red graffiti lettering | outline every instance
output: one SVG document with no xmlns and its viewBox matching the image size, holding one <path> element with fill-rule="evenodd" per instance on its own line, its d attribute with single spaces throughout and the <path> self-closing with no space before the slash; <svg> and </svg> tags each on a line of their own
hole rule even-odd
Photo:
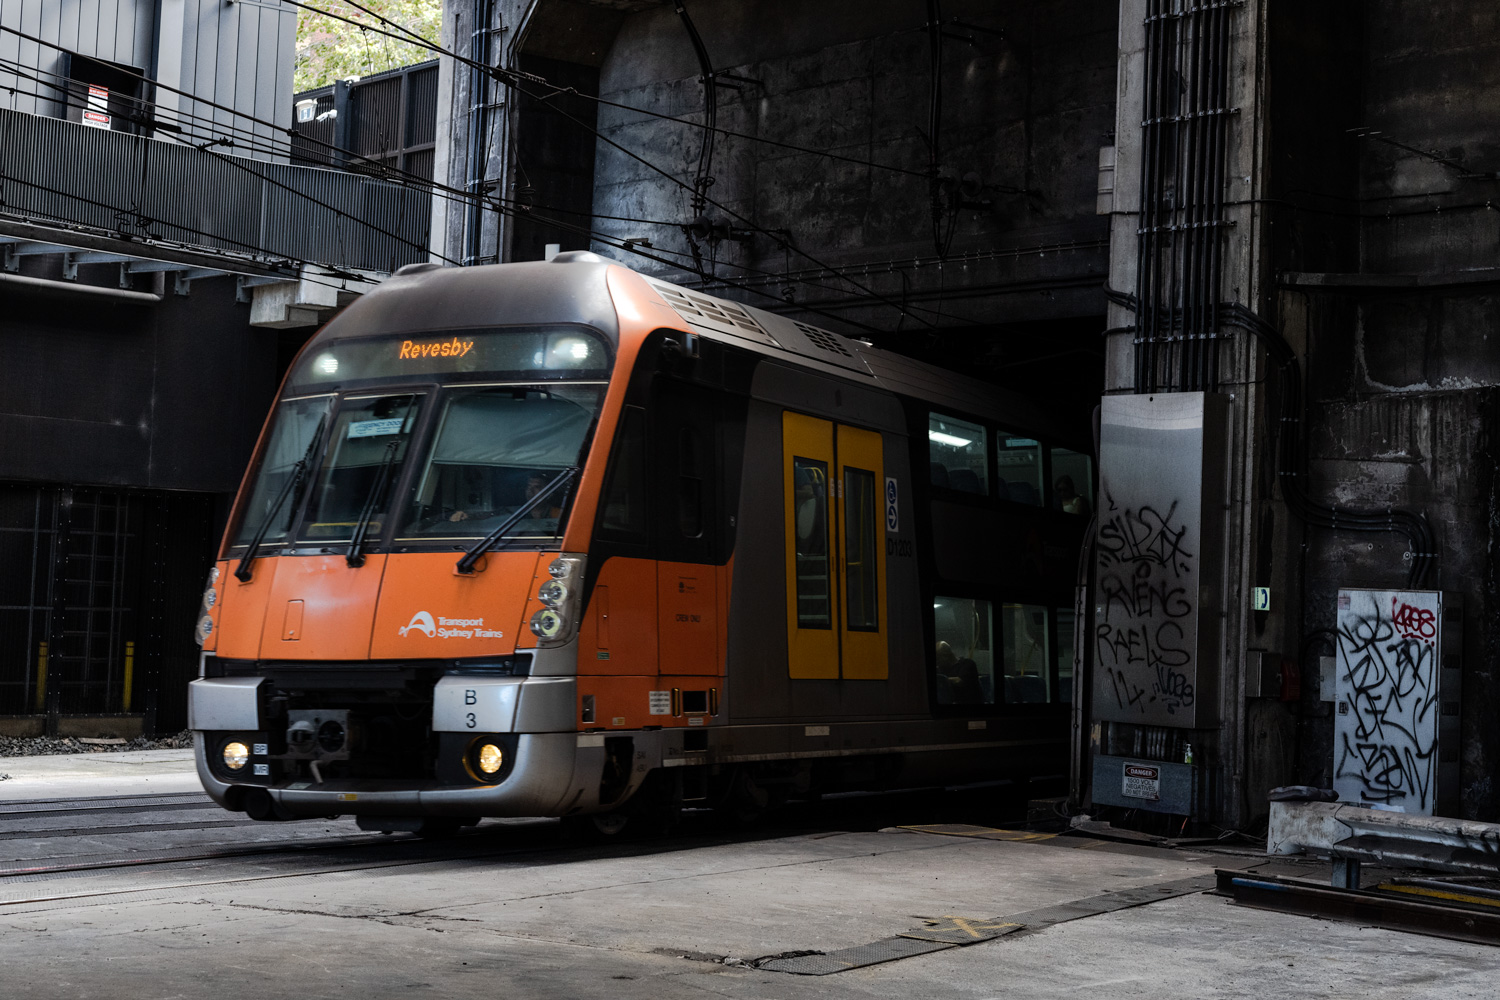
<svg viewBox="0 0 1500 1000">
<path fill-rule="evenodd" d="M 1398 607 L 1396 598 L 1392 596 L 1392 620 L 1396 628 L 1405 639 L 1416 639 L 1430 644 L 1434 639 L 1436 632 L 1436 621 L 1434 612 L 1402 603 Z"/>
</svg>

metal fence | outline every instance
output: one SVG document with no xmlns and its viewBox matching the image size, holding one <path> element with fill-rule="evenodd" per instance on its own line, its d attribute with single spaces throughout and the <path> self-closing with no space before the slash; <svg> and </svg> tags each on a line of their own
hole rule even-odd
<svg viewBox="0 0 1500 1000">
<path fill-rule="evenodd" d="M 345 172 L 252 160 L 217 151 L 86 127 L 66 121 L 0 109 L 0 213 L 101 228 L 132 236 L 167 240 L 209 248 L 380 271 L 427 259 L 431 206 L 431 192 Z"/>
<path fill-rule="evenodd" d="M 297 120 L 298 136 L 292 140 L 291 162 L 310 165 L 337 166 L 356 171 L 379 174 L 381 165 L 431 179 L 433 173 L 439 64 L 434 60 L 346 83 L 319 88 L 293 95 L 300 108 L 313 101 L 308 120 Z M 330 146 L 342 147 L 369 159 L 365 160 L 335 154 Z"/>
</svg>

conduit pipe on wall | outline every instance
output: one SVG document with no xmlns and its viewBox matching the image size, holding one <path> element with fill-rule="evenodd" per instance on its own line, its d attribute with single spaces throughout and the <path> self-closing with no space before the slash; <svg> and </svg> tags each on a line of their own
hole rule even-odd
<svg viewBox="0 0 1500 1000">
<path fill-rule="evenodd" d="M 0 284 L 30 288 L 35 290 L 68 293 L 87 297 L 112 299 L 118 301 L 148 304 L 161 303 L 164 294 L 83 284 L 69 281 L 41 278 L 23 275 L 0 273 Z"/>
<path fill-rule="evenodd" d="M 488 76 L 482 69 L 490 64 L 490 25 L 492 14 L 492 0 L 474 0 L 472 10 L 472 29 L 469 57 L 469 123 L 466 148 L 467 172 L 465 190 L 469 197 L 461 262 L 465 267 L 479 263 L 482 246 L 482 191 L 488 162 L 487 115 Z"/>
<path fill-rule="evenodd" d="M 1351 508 L 1321 503 L 1308 496 L 1304 485 L 1306 477 L 1303 459 L 1301 384 L 1300 365 L 1295 352 L 1276 327 L 1240 303 L 1220 303 L 1218 307 L 1224 324 L 1245 329 L 1259 339 L 1266 350 L 1278 381 L 1280 409 L 1275 446 L 1277 478 L 1289 509 L 1304 522 L 1320 528 L 1361 532 L 1395 532 L 1406 537 L 1412 547 L 1412 564 L 1408 572 L 1408 587 L 1421 589 L 1437 559 L 1436 544 L 1432 529 L 1424 514 L 1390 507 L 1383 510 Z M 1117 304 L 1137 312 L 1139 324 L 1149 321 L 1134 296 L 1106 288 L 1106 296 Z"/>
</svg>

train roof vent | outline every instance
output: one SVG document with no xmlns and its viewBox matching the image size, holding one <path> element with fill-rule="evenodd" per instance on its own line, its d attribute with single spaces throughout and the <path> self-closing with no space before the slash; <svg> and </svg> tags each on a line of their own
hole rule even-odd
<svg viewBox="0 0 1500 1000">
<path fill-rule="evenodd" d="M 853 357 L 852 353 L 841 343 L 838 336 L 828 331 L 800 322 L 795 322 L 796 327 L 807 337 L 811 344 L 823 350 L 839 354 L 845 357 Z"/>
<path fill-rule="evenodd" d="M 697 293 L 669 284 L 652 280 L 651 284 L 676 311 L 692 326 L 702 325 L 714 331 L 728 333 L 773 345 L 777 342 L 764 327 L 747 311 L 735 303 Z"/>
</svg>

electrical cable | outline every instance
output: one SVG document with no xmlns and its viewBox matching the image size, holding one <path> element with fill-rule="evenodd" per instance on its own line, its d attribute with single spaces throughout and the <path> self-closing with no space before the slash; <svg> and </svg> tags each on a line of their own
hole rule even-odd
<svg viewBox="0 0 1500 1000">
<path fill-rule="evenodd" d="M 562 94 L 568 94 L 605 106 L 710 131 L 722 135 L 880 170 L 916 177 L 926 178 L 929 172 L 895 166 L 807 147 L 741 132 L 622 103 L 581 92 L 574 87 L 555 85 L 540 75 L 519 71 L 511 71 L 518 77 L 547 86 L 552 92 L 546 99 Z M 370 10 L 353 0 L 341 1 L 408 35 L 409 39 L 393 38 L 463 61 L 461 57 L 431 42 L 415 32 Z M 354 20 L 313 8 L 292 0 L 282 0 L 295 6 L 340 19 L 362 30 L 390 34 Z"/>
<path fill-rule="evenodd" d="M 681 188 L 691 192 L 691 186 L 662 168 L 605 135 L 596 128 L 558 107 L 554 107 L 555 113 L 593 135 L 597 141 L 602 141 Z M 759 226 L 720 202 L 705 197 L 704 201 L 755 231 L 770 237 L 778 244 L 831 271 L 835 270 L 803 250 L 783 239 L 775 232 Z M 523 96 L 539 101 L 545 100 L 526 90 L 517 81 L 531 75 L 483 65 L 484 72 Z M 369 30 L 373 30 L 350 19 L 297 0 L 281 0 L 286 4 Z M 904 313 L 903 307 L 840 273 L 839 277 L 869 297 Z M 445 55 L 466 66 L 483 66 L 478 63 L 438 46 L 427 43 L 432 50 Z M 377 20 L 395 27 L 401 27 L 378 15 L 372 14 Z M 921 320 L 928 328 L 935 328 L 933 323 Z"/>
<path fill-rule="evenodd" d="M 534 211 L 505 206 L 489 206 L 514 219 L 530 219 L 573 233 L 584 236 L 618 250 L 634 254 L 664 265 L 689 270 L 708 283 L 719 282 L 726 286 L 771 298 L 775 296 L 744 284 L 728 280 L 720 276 L 711 276 L 680 261 L 670 260 L 657 255 L 647 254 L 624 238 L 538 215 Z M 881 330 L 840 317 L 823 309 L 807 306 L 803 306 L 807 311 L 858 327 L 872 333 L 881 333 Z M 32 184 L 18 178 L 7 178 L 24 185 L 36 187 L 62 197 L 74 197 L 86 203 L 91 203 L 99 207 L 114 209 L 114 206 L 95 202 L 60 190 Z M 452 191 L 433 191 L 436 196 L 452 201 L 467 204 L 471 200 L 454 189 L 448 189 Z M 777 281 L 785 280 L 783 275 L 740 265 L 735 266 Z M 829 291 L 839 290 L 809 278 L 797 278 L 799 283 Z M 689 256 L 684 252 L 652 247 L 659 254 L 666 254 L 679 257 Z M 204 231 L 178 226 L 211 239 L 219 239 L 216 235 Z M 265 253 L 271 253 L 264 248 L 246 244 L 238 244 Z M 46 99 L 42 94 L 21 90 L 20 92 Z M 65 105 L 72 107 L 84 107 L 65 99 Z M 56 85 L 37 80 L 41 85 L 55 88 Z M 365 281 L 373 280 L 357 275 L 358 280 Z M 117 214 L 126 210 L 116 209 Z M 321 264 L 330 268 L 335 265 Z"/>
<path fill-rule="evenodd" d="M 296 156 L 295 139 L 300 138 L 319 144 L 333 152 L 364 160 L 377 168 L 380 172 L 350 171 L 379 180 L 388 180 L 393 177 L 402 182 L 401 186 L 429 188 L 434 195 L 453 202 L 469 204 L 474 197 L 452 187 L 436 183 L 427 177 L 389 165 L 364 155 L 319 140 L 293 129 L 285 129 L 293 138 L 285 140 L 264 136 L 254 130 L 227 124 L 205 116 L 173 111 L 173 117 L 196 120 L 212 127 L 204 131 L 233 132 L 236 138 L 216 140 L 219 144 L 274 156 Z M 87 109 L 87 104 L 76 99 L 65 86 L 31 75 L 33 71 L 74 83 L 81 82 L 60 74 L 34 68 L 0 57 L 0 70 L 58 92 L 61 96 L 52 96 L 18 87 L 4 88 L 9 91 L 83 110 Z M 509 201 L 526 209 L 533 208 L 583 217 L 676 229 L 680 229 L 681 223 L 620 216 L 600 215 L 552 206 L 528 206 L 520 200 L 489 195 L 497 201 Z M 117 115 L 145 128 L 159 128 L 163 123 L 148 116 L 151 102 L 123 94 L 119 98 L 139 106 L 143 113 Z M 187 136 L 195 140 L 204 136 Z"/>
<path fill-rule="evenodd" d="M 237 168 L 250 173 L 265 182 L 320 206 L 334 213 L 338 218 L 347 219 L 374 231 L 426 253 L 435 253 L 434 251 L 430 251 L 426 244 L 420 244 L 391 232 L 369 221 L 352 215 L 325 202 L 306 192 L 297 190 L 266 175 L 245 164 L 236 161 L 240 158 L 233 158 L 217 152 L 210 148 L 211 143 L 196 147 L 204 152 Z M 219 239 L 262 252 L 269 252 L 265 248 L 251 245 L 195 230 L 190 227 L 176 226 L 191 232 L 195 232 L 213 239 Z M 40 85 L 57 89 L 66 89 L 26 73 L 17 72 L 13 70 L 7 70 L 15 75 L 30 79 Z M 71 100 L 71 94 L 62 101 L 68 106 L 79 106 Z M 138 215 L 139 211 L 132 211 L 121 209 L 116 209 L 117 213 L 133 214 Z M 145 82 L 157 85 L 153 81 L 141 74 L 135 74 Z M 456 263 L 440 253 L 435 254 L 451 263 Z M 0 30 L 15 31 L 5 26 L 0 24 Z M 17 178 L 11 178 L 19 183 L 28 183 Z M 154 221 L 161 221 L 169 225 L 175 225 L 164 220 L 150 220 Z M 90 200 L 80 196 L 79 200 L 87 202 Z M 54 192 L 66 196 L 65 192 Z M 58 77 L 62 79 L 69 79 L 64 77 Z M 94 203 L 100 207 L 105 206 Z M 257 119 L 250 119 L 257 122 Z M 222 106 L 212 105 L 216 107 Z"/>
<path fill-rule="evenodd" d="M 160 83 L 137 71 L 130 70 L 126 73 L 144 82 L 188 98 L 196 102 L 215 109 L 223 111 L 229 114 L 255 123 L 264 125 L 276 131 L 283 132 L 291 136 L 302 135 L 294 129 L 287 129 L 249 114 L 230 108 L 212 101 L 202 99 L 193 94 L 165 84 Z M 679 179 L 671 176 L 660 168 L 609 139 L 576 118 L 563 112 L 558 112 L 564 117 L 591 132 L 598 138 L 602 139 L 679 186 L 687 186 Z M 875 294 L 858 283 L 842 276 L 837 271 L 803 251 L 791 248 L 817 265 L 822 269 L 828 270 L 830 274 L 838 276 L 864 293 L 867 297 L 871 297 L 887 305 L 898 309 L 902 308 Z M 66 51 L 61 46 L 6 25 L 0 23 L 0 32 L 6 32 L 17 35 L 25 39 L 58 51 Z M 653 260 L 659 263 L 665 263 L 669 266 L 681 267 L 681 265 L 668 261 L 664 261 L 657 257 L 641 252 L 637 245 L 615 247 L 645 258 Z M 337 147 L 319 140 L 311 140 L 329 149 L 361 158 L 386 170 L 384 165 L 351 151 L 341 150 Z M 311 11 L 353 24 L 357 27 L 362 27 L 346 18 L 315 8 L 307 7 Z M 496 77 L 503 82 L 517 90 L 526 96 L 536 97 L 500 76 Z M 777 238 L 775 233 L 755 227 L 746 220 L 724 207 L 726 211 L 760 231 Z M 469 61 L 439 48 L 433 46 L 434 50 L 465 63 Z M 431 188 L 440 187 L 430 180 L 417 178 L 423 185 Z M 871 332 L 884 332 L 875 328 L 869 327 L 865 324 L 853 323 L 854 325 Z M 714 280 L 700 270 L 695 270 L 699 277 L 708 280 Z M 306 7 L 307 5 L 298 3 L 294 0 L 282 0 L 295 6 Z M 789 242 L 777 239 L 777 242 L 785 248 L 790 246 Z M 837 318 L 820 310 L 809 309 L 821 315 L 828 315 L 832 318 Z M 753 292 L 755 294 L 765 294 L 756 289 L 746 288 L 744 290 Z M 459 192 L 459 196 L 467 200 L 472 196 Z M 725 284 L 729 287 L 741 287 L 726 280 Z M 223 124 L 215 123 L 218 128 L 223 129 Z M 724 208 L 715 202 L 709 201 L 717 207 Z M 923 321 L 929 327 L 934 325 L 924 320 Z M 840 322 L 851 322 L 841 318 Z M 456 190 L 442 186 L 451 191 Z M 189 115 L 187 117 L 201 117 Z M 54 85 L 43 83 L 47 86 Z M 245 131 L 242 127 L 239 131 Z M 499 211 L 498 206 L 494 209 Z"/>
<path fill-rule="evenodd" d="M 655 254 L 644 253 L 638 245 L 616 236 L 581 227 L 566 225 L 562 221 L 539 216 L 528 210 L 519 210 L 515 208 L 506 208 L 502 205 L 497 204 L 490 206 L 494 210 L 507 214 L 514 218 L 528 218 L 541 221 L 550 225 L 587 236 L 615 249 L 620 250 L 669 267 L 678 267 L 696 274 L 707 283 L 718 283 L 727 287 L 783 301 L 776 296 L 751 286 L 716 275 L 705 274 L 700 268 L 687 268 L 684 262 L 668 260 Z M 435 184 L 429 180 L 403 171 L 395 170 L 359 154 L 316 140 L 311 140 L 334 151 L 361 158 L 381 168 L 383 172 L 402 174 L 419 184 L 432 190 L 440 196 L 452 201 L 470 202 L 470 196 L 444 185 Z M 243 127 L 230 125 L 187 112 L 177 112 L 176 114 L 184 119 L 206 121 L 212 125 L 214 131 L 230 131 L 242 135 L 248 133 L 254 137 L 254 142 L 241 142 L 244 148 L 268 149 L 277 154 L 281 154 L 274 144 L 275 140 L 261 135 Z M 292 129 L 284 129 L 272 122 L 268 122 L 209 101 L 202 101 L 207 105 L 255 123 L 264 125 L 276 131 L 282 131 L 294 137 L 301 134 Z M 812 306 L 803 306 L 807 311 L 830 318 L 836 321 L 849 324 L 871 333 L 883 333 L 880 329 L 856 322 Z M 117 212 L 124 211 L 114 206 L 93 202 L 89 199 L 58 190 L 31 184 L 18 178 L 13 178 L 16 182 L 43 189 L 63 197 L 76 197 L 82 202 L 95 204 L 99 207 L 109 208 Z M 395 236 L 347 213 L 341 213 L 336 209 L 293 189 L 289 189 L 293 193 L 304 197 L 357 223 L 369 226 L 387 235 Z M 142 81 L 182 95 L 191 99 L 198 100 L 193 95 L 164 84 L 160 84 L 143 74 L 135 73 Z M 786 276 L 743 265 L 733 265 L 742 270 L 752 272 L 777 281 L 787 280 Z M 858 288 L 858 283 L 850 281 L 835 269 L 823 264 L 810 256 L 803 254 L 819 265 L 818 272 L 828 272 L 829 277 L 841 278 Z M 831 286 L 799 275 L 791 280 L 827 291 L 837 291 Z M 67 93 L 65 88 L 22 72 L 17 74 L 42 86 Z M 225 240 L 254 251 L 271 254 L 266 248 L 231 240 Z M 179 226 L 178 227 L 210 239 L 220 239 L 214 234 L 188 227 Z M 58 48 L 38 39 L 10 29 L 6 26 L 0 24 L 0 31 L 8 30 L 53 48 Z M 152 128 L 160 124 L 151 119 L 137 117 L 130 119 Z M 675 226 L 670 223 L 653 223 L 649 220 L 626 219 L 626 220 L 643 224 L 655 224 L 667 226 Z M 677 256 L 687 256 L 681 252 L 652 247 L 659 252 Z M 68 106 L 83 107 L 70 100 L 70 95 L 61 102 Z M 919 307 L 911 307 L 915 311 L 933 313 L 936 311 Z M 252 169 L 243 167 L 259 177 L 270 180 Z M 139 104 L 149 106 L 149 102 L 131 98 Z M 317 265 L 337 270 L 334 265 L 326 264 Z M 48 73 L 61 79 L 70 79 L 59 74 Z M 33 91 L 32 95 L 42 99 L 48 99 Z M 586 217 L 587 213 L 568 212 Z M 359 275 L 358 280 L 371 280 Z M 231 160 L 232 165 L 239 167 L 238 163 Z M 223 158 L 223 154 L 211 154 Z M 311 263 L 303 260 L 297 263 Z M 410 241 L 400 240 L 411 245 Z M 0 60 L 1 63 L 9 60 Z M 501 199 L 502 202 L 510 199 Z M 609 217 L 617 219 L 622 217 Z M 550 211 L 555 209 L 545 209 Z"/>
<path fill-rule="evenodd" d="M 1305 491 L 1301 433 L 1302 415 L 1300 366 L 1295 351 L 1274 326 L 1240 303 L 1219 303 L 1226 324 L 1246 329 L 1261 342 L 1278 375 L 1279 431 L 1275 436 L 1276 472 L 1287 507 L 1306 523 L 1332 530 L 1397 533 L 1406 536 L 1412 547 L 1412 564 L 1408 572 L 1407 586 L 1421 588 L 1438 557 L 1432 529 L 1424 514 L 1390 507 L 1382 510 L 1343 507 L 1314 500 Z M 1137 311 L 1135 296 L 1106 287 L 1106 296 L 1117 305 Z M 1173 318 L 1168 317 L 1168 329 L 1176 329 Z"/>
</svg>

